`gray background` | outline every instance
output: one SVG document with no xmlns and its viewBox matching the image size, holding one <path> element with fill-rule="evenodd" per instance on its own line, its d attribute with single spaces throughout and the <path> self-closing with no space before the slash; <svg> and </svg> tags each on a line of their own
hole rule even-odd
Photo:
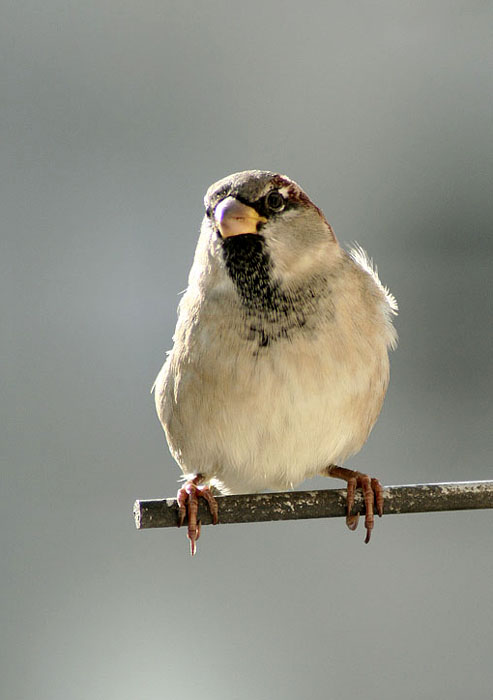
<svg viewBox="0 0 493 700">
<path fill-rule="evenodd" d="M 492 274 L 492 4 L 475 0 L 464 2 L 259 2 L 50 1 L 1 3 L 1 164 L 2 549 L 1 696 L 13 700 L 169 698 L 260 699 L 280 698 L 491 699 L 493 690 L 491 581 L 493 576 L 491 511 L 383 518 L 369 547 L 340 520 L 206 528 L 195 560 L 190 559 L 184 531 L 135 531 L 131 514 L 133 499 L 174 495 L 179 472 L 168 453 L 149 390 L 171 341 L 179 292 L 184 289 L 202 215 L 202 195 L 210 182 L 245 167 L 279 170 L 297 179 L 324 211 L 342 242 L 358 241 L 376 258 L 382 278 L 398 298 L 400 346 L 392 358 L 392 379 L 384 411 L 366 447 L 351 463 L 379 476 L 386 484 L 491 478 L 492 370 L 491 278 Z M 339 487 L 340 482 L 318 479 L 304 487 Z"/>
</svg>

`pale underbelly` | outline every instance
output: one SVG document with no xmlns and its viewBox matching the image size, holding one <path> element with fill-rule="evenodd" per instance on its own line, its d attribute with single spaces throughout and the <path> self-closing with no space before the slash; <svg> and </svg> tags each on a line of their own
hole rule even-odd
<svg viewBox="0 0 493 700">
<path fill-rule="evenodd" d="M 386 353 L 367 362 L 331 363 L 326 356 L 302 356 L 292 353 L 280 362 L 263 360 L 242 364 L 243 370 L 231 372 L 219 363 L 216 372 L 197 373 L 195 382 L 179 390 L 177 403 L 168 424 L 168 437 L 173 451 L 185 474 L 203 473 L 231 493 L 291 488 L 335 462 L 341 462 L 362 447 L 379 413 L 388 380 L 388 362 Z"/>
</svg>

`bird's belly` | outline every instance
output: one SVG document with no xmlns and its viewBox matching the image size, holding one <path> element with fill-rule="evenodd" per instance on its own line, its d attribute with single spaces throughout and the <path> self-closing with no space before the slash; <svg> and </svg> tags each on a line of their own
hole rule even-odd
<svg viewBox="0 0 493 700">
<path fill-rule="evenodd" d="M 345 357 L 339 351 L 332 354 L 326 344 L 322 347 L 285 343 L 255 356 L 251 354 L 239 357 L 210 356 L 206 367 L 195 368 L 194 379 L 178 387 L 174 409 L 168 422 L 168 439 L 185 474 L 202 472 L 219 484 L 222 489 L 231 493 L 290 488 L 321 471 L 323 467 L 343 459 L 359 450 L 366 439 L 379 413 L 388 381 L 388 359 L 385 351 L 364 358 L 356 354 Z"/>
</svg>

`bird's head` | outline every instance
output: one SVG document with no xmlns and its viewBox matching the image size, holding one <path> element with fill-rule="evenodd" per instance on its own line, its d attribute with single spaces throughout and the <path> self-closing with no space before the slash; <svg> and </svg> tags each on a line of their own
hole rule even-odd
<svg viewBox="0 0 493 700">
<path fill-rule="evenodd" d="M 340 249 L 333 232 L 321 211 L 297 184 L 286 176 L 267 171 L 251 170 L 233 174 L 211 185 L 207 192 L 204 200 L 206 212 L 203 228 L 213 244 L 213 250 L 222 260 L 229 274 L 237 282 L 239 277 L 247 279 L 260 275 L 271 283 L 285 287 L 295 287 L 306 282 L 308 278 L 322 274 L 339 259 Z"/>
</svg>

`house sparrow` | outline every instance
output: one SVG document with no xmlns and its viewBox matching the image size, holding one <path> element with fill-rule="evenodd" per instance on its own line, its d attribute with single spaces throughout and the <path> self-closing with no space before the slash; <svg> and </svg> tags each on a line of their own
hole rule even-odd
<svg viewBox="0 0 493 700">
<path fill-rule="evenodd" d="M 292 179 L 269 171 L 253 170 L 233 174 L 211 185 L 205 196 L 205 214 L 187 289 L 180 303 L 174 345 L 155 382 L 155 404 L 172 454 L 180 466 L 187 481 L 178 493 L 180 525 L 188 515 L 188 535 L 193 555 L 201 526 L 197 521 L 198 497 L 206 498 L 216 523 L 218 507 L 209 486 L 215 487 L 222 493 L 239 493 L 289 489 L 315 475 L 335 476 L 347 482 L 347 523 L 351 530 L 357 527 L 358 516 L 351 514 L 356 487 L 363 488 L 366 512 L 365 522 L 367 543 L 374 524 L 374 501 L 379 515 L 383 513 L 383 491 L 378 479 L 336 465 L 362 448 L 380 412 L 389 379 L 388 351 L 396 345 L 397 335 L 390 318 L 398 311 L 395 299 L 381 283 L 370 260 L 359 246 L 348 253 L 341 248 L 322 212 Z"/>
</svg>

